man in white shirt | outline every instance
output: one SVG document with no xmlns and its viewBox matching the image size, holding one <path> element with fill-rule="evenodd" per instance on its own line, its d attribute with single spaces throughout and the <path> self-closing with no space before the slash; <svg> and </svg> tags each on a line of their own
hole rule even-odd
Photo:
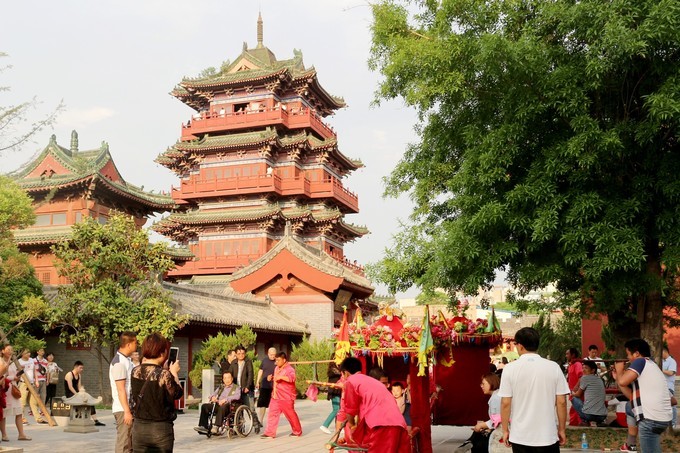
<svg viewBox="0 0 680 453">
<path fill-rule="evenodd" d="M 598 375 L 602 376 L 602 375 L 606 374 L 607 370 L 606 366 L 599 354 L 599 349 L 597 345 L 593 344 L 588 347 L 588 355 L 583 359 L 594 361 L 596 364 L 598 369 L 597 370 Z"/>
<path fill-rule="evenodd" d="M 566 443 L 567 396 L 570 392 L 567 382 L 558 364 L 540 357 L 536 352 L 540 341 L 539 333 L 534 328 L 526 327 L 519 330 L 515 335 L 515 340 L 519 359 L 505 366 L 499 391 L 501 399 L 501 420 L 504 442 L 512 447 L 513 453 L 535 452 L 548 453 L 559 453 L 559 446 Z M 512 431 L 509 423 L 512 418 Z"/>
<path fill-rule="evenodd" d="M 109 379 L 111 384 L 112 398 L 112 412 L 115 418 L 117 433 L 115 451 L 117 453 L 132 453 L 131 433 L 131 429 L 133 421 L 133 417 L 128 403 L 130 392 L 132 364 L 130 357 L 133 352 L 137 350 L 137 337 L 135 332 L 123 332 L 119 338 L 119 348 L 111 362 L 109 372 Z"/>
</svg>

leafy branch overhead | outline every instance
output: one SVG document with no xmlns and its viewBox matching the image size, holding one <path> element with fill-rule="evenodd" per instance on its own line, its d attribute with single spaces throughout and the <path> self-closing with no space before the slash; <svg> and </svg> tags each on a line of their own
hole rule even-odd
<svg viewBox="0 0 680 453">
<path fill-rule="evenodd" d="M 114 345 L 120 332 L 129 330 L 138 332 L 141 338 L 152 332 L 159 332 L 170 338 L 187 320 L 185 316 L 179 316 L 172 306 L 169 294 L 157 283 L 161 275 L 172 267 L 173 263 L 164 252 L 166 246 L 162 243 L 150 244 L 147 232 L 138 229 L 131 217 L 116 214 L 110 217 L 104 226 L 91 217 L 74 226 L 71 239 L 52 247 L 56 257 L 55 262 L 59 275 L 71 283 L 60 287 L 46 314 L 46 329 L 58 329 L 61 341 L 93 343 L 103 346 Z"/>
<path fill-rule="evenodd" d="M 371 67 L 384 75 L 376 99 L 400 98 L 419 113 L 419 140 L 411 145 L 386 181 L 386 195 L 409 194 L 416 207 L 384 259 L 373 268 L 375 276 L 396 291 L 414 285 L 470 294 L 493 283 L 496 269 L 506 269 L 510 282 L 523 293 L 553 283 L 565 294 L 577 292 L 581 302 L 591 309 L 612 314 L 609 320 L 620 327 L 619 333 L 642 335 L 659 345 L 663 307 L 677 303 L 675 280 L 680 262 L 680 156 L 678 138 L 680 119 L 680 2 L 629 0 L 616 2 L 443 0 L 439 2 L 384 1 L 375 4 Z"/>
</svg>

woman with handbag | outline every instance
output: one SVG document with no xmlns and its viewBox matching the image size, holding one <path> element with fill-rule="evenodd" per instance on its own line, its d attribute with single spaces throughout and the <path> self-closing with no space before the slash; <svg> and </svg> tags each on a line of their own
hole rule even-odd
<svg viewBox="0 0 680 453">
<path fill-rule="evenodd" d="M 489 420 L 485 421 L 478 421 L 474 427 L 472 428 L 474 432 L 471 438 L 472 444 L 472 453 L 487 453 L 491 451 L 490 437 L 500 422 L 501 399 L 497 392 L 500 386 L 500 379 L 495 373 L 490 373 L 483 376 L 480 386 L 484 394 L 490 397 L 488 403 L 488 408 Z"/>
<path fill-rule="evenodd" d="M 171 343 L 157 332 L 146 337 L 142 345 L 142 363 L 133 369 L 131 379 L 130 405 L 134 420 L 132 427 L 132 446 L 135 453 L 151 452 L 164 453 L 172 453 L 174 445 L 174 421 L 176 417 L 174 401 L 183 395 L 183 390 L 179 382 L 178 373 L 180 368 L 178 360 L 168 366 L 164 365 L 169 355 Z"/>
<path fill-rule="evenodd" d="M 6 395 L 6 406 L 3 411 L 4 416 L 0 422 L 0 431 L 2 434 L 2 441 L 9 441 L 6 431 L 6 419 L 14 416 L 16 425 L 19 435 L 18 440 L 23 441 L 31 441 L 30 437 L 26 436 L 24 429 L 22 418 L 23 411 L 21 401 L 21 393 L 17 385 L 20 380 L 23 370 L 19 371 L 16 365 L 12 360 L 12 356 L 14 352 L 11 345 L 5 344 L 0 352 L 1 368 L 7 367 L 6 373 L 3 379 L 8 387 Z"/>
</svg>

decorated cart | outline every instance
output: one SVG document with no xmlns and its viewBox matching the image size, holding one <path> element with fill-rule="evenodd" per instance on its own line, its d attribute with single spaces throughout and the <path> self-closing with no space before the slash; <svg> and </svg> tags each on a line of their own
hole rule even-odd
<svg viewBox="0 0 680 453">
<path fill-rule="evenodd" d="M 487 320 L 470 320 L 464 317 L 447 318 L 440 312 L 432 317 L 426 305 L 422 326 L 405 324 L 399 316 L 388 309 L 381 310 L 381 315 L 370 325 L 365 323 L 358 310 L 353 322 L 348 325 L 345 317 L 336 337 L 336 357 L 340 359 L 349 353 L 362 361 L 365 374 L 378 365 L 388 375 L 390 383 L 401 382 L 408 385 L 411 400 L 410 413 L 412 423 L 410 429 L 413 452 L 432 453 L 431 425 L 472 425 L 488 416 L 487 401 L 479 386 L 482 376 L 489 372 L 489 349 L 499 345 L 502 340 L 499 324 L 493 311 Z"/>
</svg>

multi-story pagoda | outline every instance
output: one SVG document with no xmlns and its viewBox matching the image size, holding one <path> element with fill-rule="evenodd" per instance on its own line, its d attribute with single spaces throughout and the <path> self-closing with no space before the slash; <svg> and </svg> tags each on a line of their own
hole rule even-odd
<svg viewBox="0 0 680 453">
<path fill-rule="evenodd" d="M 329 94 L 318 82 L 316 69 L 304 67 L 301 52 L 295 50 L 293 59 L 278 61 L 272 51 L 263 45 L 261 16 L 258 20 L 257 47 L 248 49 L 245 43 L 242 54 L 232 63 L 223 66 L 219 72 L 200 78 L 186 78 L 170 93 L 195 111 L 191 119 L 182 125 L 181 139 L 157 158 L 157 162 L 174 171 L 180 177 L 180 186 L 172 188 L 171 195 L 178 207 L 175 212 L 155 225 L 156 230 L 188 248 L 196 258 L 182 261 L 167 277 L 176 281 L 189 280 L 193 283 L 229 283 L 235 291 L 268 297 L 291 315 L 310 325 L 313 335 L 327 336 L 345 304 L 363 303 L 374 291 L 359 265 L 344 257 L 344 245 L 366 234 L 367 229 L 344 222 L 345 215 L 359 212 L 358 197 L 343 186 L 343 177 L 362 166 L 361 162 L 347 157 L 339 151 L 336 133 L 323 119 L 345 104 L 343 100 Z"/>
<path fill-rule="evenodd" d="M 87 216 L 105 223 L 112 211 L 122 212 L 132 216 L 140 228 L 147 221 L 147 216 L 155 212 L 164 212 L 173 208 L 174 202 L 169 195 L 150 193 L 125 181 L 118 171 L 105 142 L 97 149 L 84 151 L 78 150 L 78 134 L 73 130 L 69 149 L 57 144 L 56 138 L 53 134 L 49 143 L 38 157 L 10 176 L 32 197 L 36 223 L 29 228 L 13 231 L 19 249 L 29 254 L 31 264 L 35 269 L 36 275 L 45 286 L 67 283 L 58 277 L 50 247 L 60 241 L 70 237 L 72 226 Z"/>
</svg>

